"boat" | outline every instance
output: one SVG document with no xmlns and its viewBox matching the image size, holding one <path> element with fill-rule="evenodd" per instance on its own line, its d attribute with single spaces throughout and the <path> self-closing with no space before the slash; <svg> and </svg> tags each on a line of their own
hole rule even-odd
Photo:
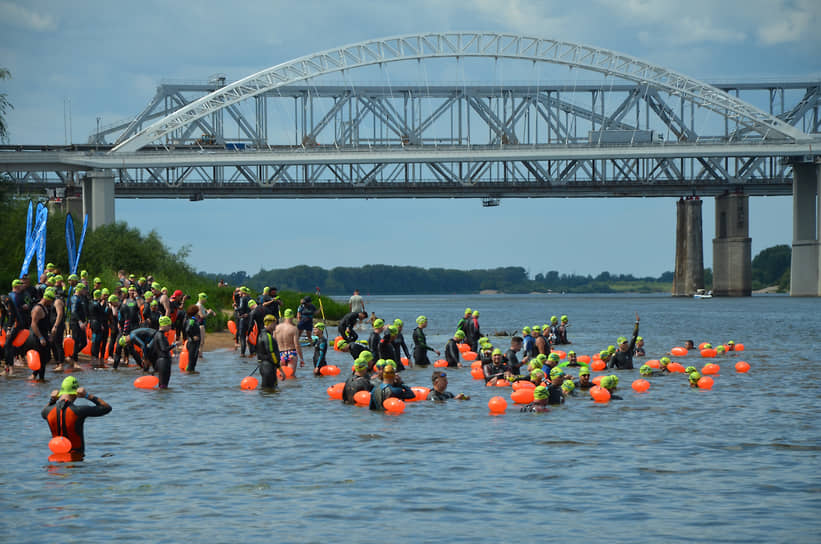
<svg viewBox="0 0 821 544">
<path fill-rule="evenodd" d="M 698 289 L 694 295 L 693 294 L 693 298 L 700 299 L 708 299 L 712 298 L 712 291 L 706 291 L 706 293 L 704 289 Z"/>
</svg>

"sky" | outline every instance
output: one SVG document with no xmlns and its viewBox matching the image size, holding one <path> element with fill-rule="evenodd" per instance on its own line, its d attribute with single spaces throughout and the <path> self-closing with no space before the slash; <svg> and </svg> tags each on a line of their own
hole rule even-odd
<svg viewBox="0 0 821 544">
<path fill-rule="evenodd" d="M 703 80 L 821 79 L 821 3 L 816 0 L 693 0 L 686 2 L 655 0 L 597 0 L 572 2 L 535 0 L 285 2 L 248 0 L 238 3 L 220 1 L 128 3 L 0 0 L 0 65 L 10 70 L 13 79 L 0 82 L 14 108 L 7 116 L 11 144 L 64 144 L 69 130 L 63 113 L 70 101 L 72 142 L 86 142 L 100 116 L 102 125 L 137 115 L 148 103 L 163 80 L 200 82 L 222 72 L 232 81 L 290 59 L 337 46 L 390 35 L 436 31 L 482 30 L 532 35 L 593 45 L 622 52 Z M 116 200 L 116 217 L 143 231 L 156 230 L 171 249 L 190 247 L 189 262 L 198 270 L 217 273 L 279 268 L 302 264 L 326 267 L 386 264 L 465 269 L 521 265 L 532 275 L 549 271 L 595 275 L 603 271 L 654 277 L 675 267 L 675 198 L 602 199 L 503 199 L 498 208 L 483 208 L 479 199 L 397 200 Z M 756 197 L 750 199 L 750 232 L 753 254 L 776 244 L 792 243 L 792 197 Z M 706 197 L 703 208 L 704 263 L 711 267 L 714 230 L 714 199 Z"/>
</svg>

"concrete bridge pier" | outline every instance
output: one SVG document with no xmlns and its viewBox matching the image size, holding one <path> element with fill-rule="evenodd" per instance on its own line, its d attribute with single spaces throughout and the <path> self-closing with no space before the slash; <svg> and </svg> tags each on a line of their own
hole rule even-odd
<svg viewBox="0 0 821 544">
<path fill-rule="evenodd" d="M 821 251 L 819 247 L 821 240 L 821 164 L 817 159 L 813 162 L 793 162 L 793 236 L 791 266 L 791 296 L 821 296 Z"/>
<path fill-rule="evenodd" d="M 92 170 L 83 179 L 83 212 L 89 216 L 89 227 L 93 230 L 101 226 L 115 222 L 115 191 L 114 176 L 112 170 Z"/>
<path fill-rule="evenodd" d="M 751 239 L 749 235 L 749 196 L 739 193 L 719 195 L 715 200 L 715 225 L 716 235 L 713 241 L 713 284 L 712 291 L 714 296 L 750 296 L 752 283 L 751 254 Z"/>
<path fill-rule="evenodd" d="M 699 289 L 704 289 L 703 243 L 702 232 L 702 202 L 697 196 L 686 200 L 682 198 L 677 203 L 676 248 L 675 268 L 672 292 L 673 296 L 691 296 Z"/>
</svg>

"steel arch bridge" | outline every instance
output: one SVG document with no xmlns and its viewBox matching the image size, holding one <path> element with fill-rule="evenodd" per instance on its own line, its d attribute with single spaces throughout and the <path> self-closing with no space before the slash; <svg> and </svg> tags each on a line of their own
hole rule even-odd
<svg viewBox="0 0 821 544">
<path fill-rule="evenodd" d="M 312 54 L 268 68 L 227 85 L 223 77 L 202 85 L 162 85 L 148 107 L 134 119 L 93 133 L 88 146 L 73 149 L 6 147 L 0 155 L 1 169 L 21 186 L 49 188 L 78 186 L 77 172 L 103 169 L 114 173 L 117 197 L 159 198 L 416 197 L 500 197 L 712 195 L 738 189 L 750 195 L 792 193 L 790 162 L 818 155 L 821 81 L 787 82 L 727 82 L 711 85 L 625 55 L 581 44 L 495 33 L 430 33 L 373 40 Z M 407 61 L 473 58 L 514 60 L 565 66 L 600 74 L 605 83 L 562 84 L 553 81 L 503 85 L 392 83 L 378 85 L 323 81 L 331 74 L 347 77 L 357 69 Z M 741 98 L 760 94 L 764 110 Z M 236 127 L 237 138 L 228 137 L 228 123 Z M 253 101 L 253 115 L 242 108 Z"/>
</svg>

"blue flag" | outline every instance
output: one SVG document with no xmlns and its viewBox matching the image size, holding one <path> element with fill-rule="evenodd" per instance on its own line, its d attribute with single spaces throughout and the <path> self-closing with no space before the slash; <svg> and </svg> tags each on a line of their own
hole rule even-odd
<svg viewBox="0 0 821 544">
<path fill-rule="evenodd" d="M 75 273 L 75 260 L 76 256 L 75 243 L 75 236 L 73 220 L 70 212 L 66 215 L 65 228 L 65 236 L 69 265 L 69 270 L 71 274 Z"/>
<path fill-rule="evenodd" d="M 74 265 L 74 269 L 71 273 L 76 273 L 77 269 L 78 268 L 83 247 L 88 224 L 88 214 L 85 214 L 79 243 L 77 247 L 77 251 Z"/>
<path fill-rule="evenodd" d="M 25 251 L 27 254 L 32 244 L 32 232 L 33 224 L 32 226 L 33 216 L 33 205 L 31 199 L 28 205 L 27 216 L 27 220 L 25 236 Z"/>
<path fill-rule="evenodd" d="M 48 209 L 45 205 L 40 208 L 40 217 L 38 218 L 41 224 L 41 229 L 38 235 L 37 250 L 37 275 L 33 284 L 37 282 L 44 272 L 45 268 L 46 238 L 46 229 L 48 213 Z"/>
</svg>

